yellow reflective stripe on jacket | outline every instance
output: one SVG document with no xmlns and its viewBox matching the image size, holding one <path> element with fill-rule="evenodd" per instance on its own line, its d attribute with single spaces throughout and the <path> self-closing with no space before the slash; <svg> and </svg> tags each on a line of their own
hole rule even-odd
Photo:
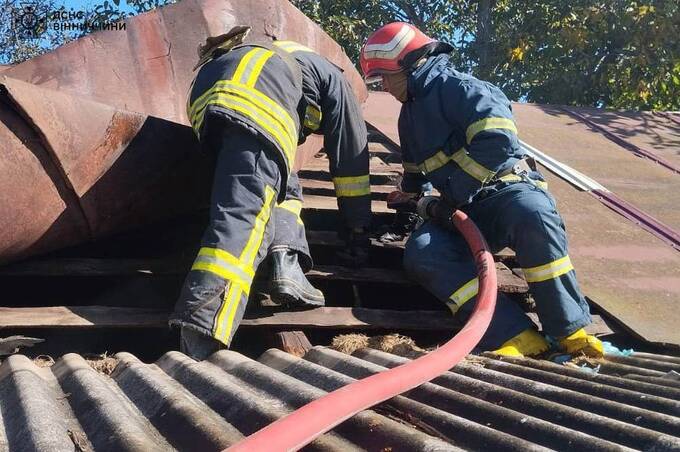
<svg viewBox="0 0 680 452">
<path fill-rule="evenodd" d="M 274 54 L 272 50 L 268 50 L 262 55 L 257 57 L 257 59 L 253 65 L 251 71 L 245 84 L 249 87 L 254 87 L 265 64 L 268 59 Z"/>
<path fill-rule="evenodd" d="M 451 160 L 451 156 L 447 155 L 442 151 L 438 151 L 438 152 L 418 165 L 418 168 L 425 174 L 432 172 L 442 167 L 447 164 Z"/>
<path fill-rule="evenodd" d="M 241 59 L 231 80 L 218 80 L 213 86 L 200 96 L 188 107 L 187 112 L 193 128 L 198 137 L 203 122 L 206 107 L 211 104 L 233 109 L 243 114 L 272 135 L 285 155 L 289 166 L 293 166 L 298 138 L 298 132 L 294 122 L 289 113 L 271 98 L 255 88 L 258 79 L 268 59 L 275 53 L 271 50 L 257 47 L 247 52 Z"/>
<path fill-rule="evenodd" d="M 427 159 L 417 167 L 425 174 L 430 173 L 442 167 L 451 161 L 455 162 L 466 173 L 483 183 L 486 183 L 494 177 L 495 173 L 481 165 L 468 156 L 465 148 L 461 148 L 450 156 L 441 151 L 439 151 L 431 157 Z"/>
<path fill-rule="evenodd" d="M 230 81 L 220 80 L 208 92 L 193 104 L 190 112 L 194 130 L 198 133 L 203 121 L 205 109 L 208 105 L 217 105 L 236 110 L 248 117 L 272 135 L 282 149 L 291 166 L 294 160 L 294 154 L 297 144 L 297 135 L 294 123 L 289 114 L 272 100 L 262 93 L 253 88 L 249 88 Z"/>
<path fill-rule="evenodd" d="M 414 173 L 419 174 L 422 172 L 421 171 L 418 165 L 414 163 L 404 162 L 402 164 L 404 172 L 407 173 Z"/>
<path fill-rule="evenodd" d="M 254 224 L 245 246 L 238 260 L 244 266 L 254 271 L 253 267 L 256 256 L 262 243 L 266 226 L 271 214 L 272 206 L 276 192 L 272 187 L 265 186 L 265 197 L 262 208 L 256 217 Z M 224 343 L 226 343 L 231 335 L 235 315 L 241 299 L 241 290 L 238 285 L 230 284 L 222 304 L 215 318 L 214 333 L 214 337 Z"/>
<path fill-rule="evenodd" d="M 209 98 L 208 103 L 214 105 L 221 106 L 241 113 L 252 120 L 266 131 L 272 135 L 284 152 L 290 164 L 293 164 L 293 155 L 295 149 L 292 143 L 292 139 L 285 131 L 280 124 L 272 120 L 271 116 L 267 115 L 263 110 L 258 108 L 250 102 L 240 97 L 217 92 L 213 97 Z"/>
<path fill-rule="evenodd" d="M 304 126 L 313 131 L 318 130 L 320 126 L 322 117 L 322 112 L 317 108 L 311 105 L 308 105 L 305 110 Z"/>
<path fill-rule="evenodd" d="M 486 183 L 494 177 L 495 173 L 481 165 L 467 155 L 466 149 L 461 149 L 451 156 L 451 160 L 457 163 L 462 170 L 466 173 L 482 183 Z"/>
<path fill-rule="evenodd" d="M 524 179 L 516 174 L 508 174 L 507 176 L 499 177 L 498 180 L 502 182 L 522 182 Z M 548 190 L 548 183 L 541 180 L 531 179 L 531 183 L 532 182 L 539 188 L 543 190 Z"/>
<path fill-rule="evenodd" d="M 572 264 L 568 255 L 547 264 L 530 268 L 523 268 L 524 275 L 527 282 L 532 283 L 540 282 L 556 278 L 565 274 L 574 269 Z"/>
<path fill-rule="evenodd" d="M 355 197 L 369 195 L 371 194 L 370 187 L 369 175 L 361 175 L 363 176 L 343 177 L 334 177 L 333 180 L 337 197 Z"/>
<path fill-rule="evenodd" d="M 190 108 L 190 118 L 193 123 L 202 120 L 201 114 L 206 106 L 210 95 L 217 91 L 234 94 L 247 100 L 253 103 L 278 122 L 293 136 L 297 136 L 293 119 L 288 112 L 273 100 L 257 89 L 229 80 L 219 80 L 208 90 L 195 101 Z"/>
<path fill-rule="evenodd" d="M 267 49 L 256 47 L 246 53 L 240 61 L 234 74 L 231 80 L 236 81 L 234 82 L 245 84 L 251 87 L 254 86 L 260 74 L 265 62 L 273 55 L 272 51 Z"/>
<path fill-rule="evenodd" d="M 277 204 L 276 207 L 287 211 L 295 215 L 297 220 L 298 224 L 305 226 L 300 216 L 302 208 L 302 202 L 298 200 L 286 200 L 281 203 Z"/>
<path fill-rule="evenodd" d="M 475 122 L 468 127 L 466 133 L 467 144 L 470 144 L 475 136 L 482 131 L 493 129 L 505 129 L 510 130 L 516 134 L 518 133 L 514 121 L 508 118 L 496 117 L 490 117 Z"/>
<path fill-rule="evenodd" d="M 313 50 L 303 45 L 293 41 L 274 41 L 273 44 L 285 51 L 291 53 L 297 51 L 314 52 Z"/>
<path fill-rule="evenodd" d="M 454 313 L 459 309 L 467 302 L 472 298 L 477 295 L 479 287 L 478 278 L 474 278 L 466 283 L 452 294 L 449 298 L 453 303 L 446 303 Z"/>
</svg>

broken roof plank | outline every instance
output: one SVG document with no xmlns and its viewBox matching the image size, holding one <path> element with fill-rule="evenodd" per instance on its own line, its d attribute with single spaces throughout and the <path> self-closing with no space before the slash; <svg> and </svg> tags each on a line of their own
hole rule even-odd
<svg viewBox="0 0 680 452">
<path fill-rule="evenodd" d="M 174 274 L 181 274 L 187 272 L 192 262 L 173 259 L 111 259 L 89 258 L 62 258 L 58 259 L 28 261 L 0 268 L 0 275 L 5 276 L 113 276 L 146 274 L 151 275 Z M 354 269 L 346 267 L 326 265 L 318 265 L 306 274 L 311 280 L 333 280 L 366 283 L 407 285 L 412 286 L 418 284 L 409 278 L 403 270 L 379 268 L 360 268 Z M 508 267 L 501 263 L 496 263 L 498 282 L 500 291 L 511 293 L 525 293 L 528 289 L 526 282 L 512 273 Z"/>
</svg>

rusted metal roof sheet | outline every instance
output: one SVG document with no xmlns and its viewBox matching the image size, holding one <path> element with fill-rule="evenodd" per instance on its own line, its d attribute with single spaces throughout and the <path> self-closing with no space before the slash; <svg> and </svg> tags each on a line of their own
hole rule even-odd
<svg viewBox="0 0 680 452">
<path fill-rule="evenodd" d="M 67 44 L 47 54 L 31 59 L 5 71 L 5 75 L 37 85 L 91 98 L 123 110 L 133 111 L 188 125 L 186 114 L 186 98 L 191 81 L 195 75 L 192 70 L 198 59 L 196 49 L 207 37 L 223 34 L 235 25 L 248 25 L 252 27 L 251 35 L 254 39 L 268 37 L 297 41 L 317 51 L 328 58 L 343 69 L 360 101 L 364 100 L 367 94 L 365 86 L 353 64 L 338 45 L 318 26 L 286 0 L 241 1 L 237 0 L 183 0 L 174 4 L 126 19 L 126 30 L 99 31 Z"/>
<path fill-rule="evenodd" d="M 676 197 L 669 194 L 680 192 L 680 176 L 649 160 L 637 157 L 591 129 L 585 124 L 569 116 L 558 108 L 528 104 L 514 104 L 513 109 L 520 133 L 521 138 L 533 146 L 584 173 L 624 199 L 676 230 L 680 230 L 680 212 Z"/>
<path fill-rule="evenodd" d="M 210 159 L 202 154 L 190 128 L 170 121 L 118 109 L 95 101 L 75 98 L 67 93 L 50 90 L 6 77 L 0 77 L 1 98 L 0 109 L 0 148 L 3 156 L 0 163 L 0 261 L 6 261 L 100 237 L 114 232 L 194 210 L 208 202 L 211 179 Z"/>
<path fill-rule="evenodd" d="M 9 260 L 80 242 L 149 221 L 162 219 L 201 206 L 206 198 L 211 178 L 208 159 L 199 155 L 196 141 L 187 125 L 185 106 L 198 44 L 239 24 L 251 25 L 253 38 L 273 37 L 296 40 L 318 51 L 343 69 L 359 99 L 366 99 L 366 89 L 360 76 L 339 45 L 287 1 L 275 0 L 242 2 L 186 0 L 127 20 L 126 29 L 93 33 L 50 52 L 12 67 L 2 67 L 3 99 L 0 130 L 3 155 L 9 157 L 0 162 L 0 218 L 0 263 Z M 300 169 L 322 146 L 322 137 L 312 136 L 298 149 L 295 168 Z"/>
<path fill-rule="evenodd" d="M 592 108 L 576 107 L 568 107 L 568 110 L 576 112 L 617 137 L 631 144 L 650 151 L 672 163 L 676 167 L 680 167 L 680 123 L 672 113 L 612 111 Z"/>
<path fill-rule="evenodd" d="M 551 192 L 557 200 L 558 209 L 564 218 L 570 243 L 570 255 L 575 266 L 580 286 L 587 297 L 640 338 L 652 342 L 680 345 L 680 332 L 677 327 L 678 321 L 677 305 L 680 298 L 680 253 L 663 242 L 604 206 L 587 192 L 581 192 L 544 169 Z"/>
<path fill-rule="evenodd" d="M 397 120 L 401 107 L 401 103 L 395 99 L 392 95 L 386 92 L 381 92 L 371 91 L 363 106 L 363 112 L 365 119 L 379 129 L 383 133 L 396 143 L 400 142 L 398 133 Z"/>
<path fill-rule="evenodd" d="M 68 354 L 51 367 L 40 367 L 21 354 L 7 358 L 0 368 L 0 448 L 22 451 L 111 450 L 218 450 L 230 445 L 298 407 L 353 380 L 405 362 L 406 358 L 370 349 L 359 350 L 352 356 L 316 346 L 301 359 L 272 348 L 255 361 L 230 350 L 220 352 L 199 363 L 178 352 L 169 352 L 153 364 L 144 364 L 128 352 L 116 355 L 119 361 L 110 376 L 95 371 L 81 355 Z M 312 443 L 306 450 L 407 450 L 411 451 L 476 450 L 677 450 L 680 446 L 680 388 L 666 384 L 665 373 L 654 369 L 680 370 L 678 358 L 644 354 L 627 358 L 626 364 L 612 363 L 596 374 L 541 361 L 470 356 L 465 362 L 433 381 L 351 418 Z M 639 382 L 638 377 L 663 381 Z"/>
</svg>

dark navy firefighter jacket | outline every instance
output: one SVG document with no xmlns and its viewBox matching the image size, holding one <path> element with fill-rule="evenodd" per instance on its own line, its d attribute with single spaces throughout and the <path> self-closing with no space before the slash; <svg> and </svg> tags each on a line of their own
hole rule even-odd
<svg viewBox="0 0 680 452">
<path fill-rule="evenodd" d="M 282 175 L 282 188 L 279 195 L 284 196 L 287 178 L 294 164 L 296 147 L 311 133 L 323 134 L 325 151 L 330 161 L 330 169 L 341 214 L 348 227 L 367 227 L 370 221 L 369 158 L 366 127 L 356 97 L 340 69 L 310 49 L 292 41 L 276 41 L 266 44 L 253 43 L 239 46 L 207 62 L 200 70 L 193 83 L 187 106 L 188 114 L 193 128 L 198 137 L 206 136 L 209 116 L 217 116 L 247 129 L 266 140 L 277 151 Z"/>
<path fill-rule="evenodd" d="M 500 89 L 491 84 L 455 70 L 447 53 L 430 57 L 408 77 L 409 99 L 402 107 L 398 125 L 403 154 L 405 176 L 401 187 L 406 191 L 415 192 L 428 185 L 427 180 L 458 208 L 467 204 L 484 188 L 496 182 L 495 177 L 511 167 L 526 155 L 519 144 L 510 102 Z M 532 173 L 532 178 L 543 180 L 538 173 Z"/>
</svg>

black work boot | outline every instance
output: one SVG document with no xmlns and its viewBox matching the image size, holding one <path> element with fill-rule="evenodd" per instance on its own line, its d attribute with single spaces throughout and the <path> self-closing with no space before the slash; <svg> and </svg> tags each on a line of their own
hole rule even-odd
<svg viewBox="0 0 680 452">
<path fill-rule="evenodd" d="M 305 307 L 321 307 L 325 305 L 325 299 L 323 293 L 311 285 L 302 270 L 298 261 L 298 255 L 296 251 L 284 249 L 273 251 L 270 256 L 271 273 L 270 274 L 270 296 L 273 301 L 278 304 Z"/>
</svg>

